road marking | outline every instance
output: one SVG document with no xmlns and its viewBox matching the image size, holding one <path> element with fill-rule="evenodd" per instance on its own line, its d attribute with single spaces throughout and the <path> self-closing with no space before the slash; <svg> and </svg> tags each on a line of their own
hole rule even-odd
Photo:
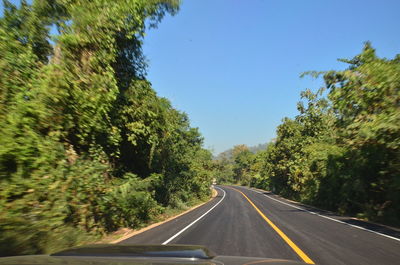
<svg viewBox="0 0 400 265">
<path fill-rule="evenodd" d="M 285 234 L 268 218 L 264 215 L 261 211 L 244 193 L 237 189 L 233 188 L 231 188 L 242 194 L 255 209 L 268 224 L 278 233 L 281 237 L 296 253 L 302 260 L 308 264 L 315 264 L 295 243 Z"/>
<path fill-rule="evenodd" d="M 263 192 L 253 191 L 260 194 L 261 194 L 270 199 L 278 202 L 296 209 L 307 212 L 311 214 L 316 215 L 323 218 L 339 223 L 350 226 L 351 227 L 370 232 L 384 237 L 398 241 L 400 241 L 400 238 L 395 237 L 391 236 L 378 232 L 359 226 L 347 223 L 330 217 L 323 215 L 320 214 L 316 212 L 310 211 L 306 209 L 292 205 L 293 204 L 286 203 L 277 199 L 271 197 L 267 195 L 262 193 Z"/>
<path fill-rule="evenodd" d="M 222 199 L 206 212 L 198 218 L 184 228 L 174 235 L 168 239 L 166 241 L 162 243 L 162 245 L 166 245 L 189 228 L 201 219 L 210 212 L 216 207 L 224 200 L 226 193 L 224 190 L 218 187 L 215 187 L 223 192 L 223 196 Z"/>
</svg>

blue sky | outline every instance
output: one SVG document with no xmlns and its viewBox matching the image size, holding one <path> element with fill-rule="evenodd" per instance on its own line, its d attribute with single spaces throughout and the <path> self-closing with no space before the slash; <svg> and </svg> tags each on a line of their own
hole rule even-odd
<svg viewBox="0 0 400 265">
<path fill-rule="evenodd" d="M 370 40 L 380 56 L 392 58 L 400 51 L 399 17 L 400 1 L 363 1 L 279 0 L 274 1 L 260 0 L 185 0 L 180 11 L 175 17 L 166 17 L 156 30 L 150 30 L 145 40 L 144 51 L 149 61 L 148 77 L 159 95 L 169 98 L 174 106 L 188 114 L 193 126 L 199 127 L 205 138 L 205 147 L 213 149 L 216 154 L 238 144 L 256 145 L 267 142 L 274 138 L 276 128 L 284 116 L 293 117 L 297 114 L 296 105 L 299 99 L 299 93 L 306 88 L 316 89 L 322 85 L 322 81 L 309 78 L 300 79 L 299 74 L 304 71 L 317 70 L 345 69 L 346 65 L 336 60 L 340 58 L 350 58 L 359 53 L 365 41 Z"/>
<path fill-rule="evenodd" d="M 166 16 L 157 29 L 149 30 L 144 43 L 144 51 L 149 61 L 148 78 L 159 95 L 169 98 L 174 106 L 189 115 L 192 125 L 199 128 L 205 139 L 205 147 L 213 150 L 217 154 L 237 144 L 255 145 L 267 142 L 274 138 L 276 128 L 284 116 L 293 117 L 297 114 L 296 105 L 301 91 L 307 88 L 316 89 L 322 85 L 321 80 L 299 79 L 300 72 L 311 70 L 345 69 L 346 65 L 337 61 L 338 58 L 350 58 L 359 53 L 365 41 L 370 40 L 380 56 L 392 58 L 400 51 L 399 17 L 400 1 L 378 0 L 374 1 L 362 0 L 333 0 L 329 1 L 315 0 L 183 0 L 180 12 L 174 17 Z"/>
</svg>

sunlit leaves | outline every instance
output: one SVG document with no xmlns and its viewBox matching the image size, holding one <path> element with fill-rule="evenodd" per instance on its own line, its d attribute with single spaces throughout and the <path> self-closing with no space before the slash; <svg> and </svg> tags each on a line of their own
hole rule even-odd
<svg viewBox="0 0 400 265">
<path fill-rule="evenodd" d="M 212 175 L 211 154 L 202 148 L 202 138 L 196 128 L 191 128 L 187 115 L 173 108 L 169 101 L 158 96 L 145 78 L 146 62 L 141 46 L 147 22 L 155 26 L 166 13 L 174 14 L 177 10 L 179 2 L 172 0 L 129 0 L 107 1 L 60 0 L 52 1 L 33 1 L 32 7 L 24 1 L 19 9 L 6 1 L 4 17 L 0 19 L 0 134 L 0 239 L 1 253 L 16 254 L 28 254 L 53 251 L 78 244 L 124 226 L 136 227 L 153 219 L 167 207 L 184 207 L 190 201 L 207 198 Z M 59 32 L 50 46 L 48 29 L 55 25 Z"/>
<path fill-rule="evenodd" d="M 303 73 L 316 77 L 323 76 L 326 86 L 315 93 L 308 90 L 301 93 L 302 100 L 298 105 L 299 114 L 294 120 L 285 118 L 277 130 L 277 138 L 265 152 L 264 163 L 252 183 L 260 187 L 267 188 L 287 196 L 343 213 L 349 213 L 379 221 L 395 224 L 399 224 L 400 186 L 400 103 L 400 66 L 398 56 L 392 60 L 377 57 L 370 43 L 366 43 L 362 53 L 351 59 L 342 59 L 341 61 L 349 64 L 349 68 L 343 71 L 311 72 Z"/>
</svg>

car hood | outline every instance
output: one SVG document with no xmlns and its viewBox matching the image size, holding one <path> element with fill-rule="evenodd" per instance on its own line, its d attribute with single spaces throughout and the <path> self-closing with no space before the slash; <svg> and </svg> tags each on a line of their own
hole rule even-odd
<svg viewBox="0 0 400 265">
<path fill-rule="evenodd" d="M 0 258 L 0 265 L 14 265 L 18 264 L 25 265 L 51 265 L 117 265 L 162 264 L 166 265 L 179 264 L 230 264 L 234 265 L 245 264 L 271 264 L 305 264 L 300 262 L 278 259 L 247 257 L 225 256 L 217 256 L 207 249 L 201 246 L 183 245 L 113 245 L 109 245 L 93 245 L 68 249 L 51 255 L 36 255 L 8 257 Z"/>
</svg>

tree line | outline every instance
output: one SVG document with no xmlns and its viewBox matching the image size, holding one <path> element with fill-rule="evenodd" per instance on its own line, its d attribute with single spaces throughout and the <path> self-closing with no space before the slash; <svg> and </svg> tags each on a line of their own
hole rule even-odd
<svg viewBox="0 0 400 265">
<path fill-rule="evenodd" d="M 202 147 L 203 138 L 197 129 L 190 127 L 188 115 L 175 109 L 167 99 L 158 96 L 146 78 L 147 61 L 141 49 L 146 29 L 156 27 L 166 13 L 173 15 L 179 10 L 179 0 L 44 0 L 28 2 L 23 0 L 17 6 L 5 0 L 3 14 L 0 20 L 0 254 L 7 255 L 45 253 L 72 246 L 123 227 L 135 228 L 155 218 L 170 208 L 183 208 L 189 203 L 209 197 L 212 174 L 212 154 Z"/>
<path fill-rule="evenodd" d="M 343 214 L 352 214 L 360 218 L 381 222 L 392 225 L 400 225 L 400 54 L 393 59 L 379 58 L 370 43 L 366 43 L 361 53 L 353 58 L 339 60 L 348 64 L 348 68 L 342 71 L 308 72 L 303 74 L 315 77 L 323 76 L 325 86 L 315 92 L 308 90 L 301 92 L 301 100 L 297 106 L 299 114 L 292 119 L 284 117 L 276 132 L 277 136 L 265 149 L 254 154 L 245 145 L 237 145 L 232 152 L 232 157 L 221 157 L 217 160 L 219 180 L 224 183 L 237 183 L 266 189 L 290 198 Z"/>
</svg>

